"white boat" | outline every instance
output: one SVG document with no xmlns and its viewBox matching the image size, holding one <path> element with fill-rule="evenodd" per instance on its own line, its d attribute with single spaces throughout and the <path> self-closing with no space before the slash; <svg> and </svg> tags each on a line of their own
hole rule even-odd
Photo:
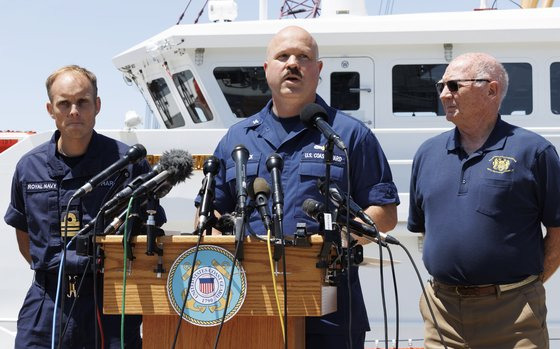
<svg viewBox="0 0 560 349">
<path fill-rule="evenodd" d="M 343 8 L 345 1 L 324 2 L 323 16 L 315 19 L 293 19 L 177 25 L 138 44 L 113 58 L 114 64 L 128 80 L 135 84 L 146 100 L 160 128 L 152 129 L 100 130 L 105 134 L 130 144 L 141 143 L 155 156 L 170 148 L 187 149 L 201 165 L 204 157 L 212 153 L 218 141 L 229 126 L 260 109 L 269 96 L 262 65 L 268 40 L 280 29 L 288 25 L 305 27 L 317 40 L 324 65 L 317 92 L 330 104 L 365 122 L 377 136 L 389 160 L 401 199 L 398 227 L 391 233 L 411 251 L 425 281 L 428 277 L 421 260 L 422 239 L 406 230 L 410 170 L 414 153 L 423 141 L 452 127 L 443 117 L 434 84 L 442 75 L 446 65 L 452 58 L 464 52 L 481 51 L 491 54 L 503 62 L 510 75 L 510 88 L 501 110 L 504 120 L 539 133 L 560 148 L 560 8 L 367 16 L 362 13 L 363 5 Z M 0 266 L 1 275 L 19 275 L 0 286 L 0 321 L 8 324 L 8 335 L 13 335 L 14 321 L 32 276 L 18 252 L 13 229 L 1 221 L 0 228 L 5 240 Z M 418 308 L 418 300 L 421 290 L 412 266 L 400 248 L 392 248 L 394 258 L 402 262 L 395 266 L 399 292 L 401 345 L 422 346 L 422 323 Z M 200 186 L 203 173 L 196 171 L 193 178 L 175 188 L 162 201 L 170 221 L 163 227 L 170 232 L 190 231 L 194 214 L 193 200 Z M 379 269 L 361 268 L 361 277 L 372 330 L 367 336 L 367 348 L 376 346 L 375 341 L 384 339 Z M 28 137 L 1 154 L 0 184 L 5 195 L 0 199 L 0 207 L 7 208 L 13 168 L 22 154 L 48 139 L 52 133 L 46 132 Z M 546 285 L 548 296 L 548 321 L 552 347 L 560 347 L 560 301 L 556 295 L 560 293 L 560 277 L 557 273 Z M 389 339 L 395 336 L 394 293 L 389 269 L 385 267 L 385 290 L 389 323 Z M 378 257 L 377 247 L 370 244 L 365 249 L 367 256 Z"/>
</svg>

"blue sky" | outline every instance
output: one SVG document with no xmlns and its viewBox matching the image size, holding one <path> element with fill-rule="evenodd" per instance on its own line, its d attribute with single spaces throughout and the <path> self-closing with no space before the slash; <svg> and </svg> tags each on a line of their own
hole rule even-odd
<svg viewBox="0 0 560 349">
<path fill-rule="evenodd" d="M 101 112 L 98 116 L 96 128 L 122 128 L 125 111 L 135 110 L 142 116 L 145 111 L 145 103 L 134 87 L 127 86 L 111 61 L 113 56 L 175 24 L 189 0 L 150 1 L 146 0 L 100 0 L 90 1 L 68 0 L 17 0 L 4 2 L 0 9 L 0 81 L 2 86 L 0 94 L 0 130 L 24 130 L 43 131 L 55 128 L 53 121 L 46 112 L 45 105 L 47 98 L 44 85 L 45 78 L 58 67 L 68 64 L 82 65 L 93 71 L 98 77 L 99 94 L 102 100 Z M 480 0 L 393 0 L 393 13 L 449 11 L 469 11 L 479 6 Z M 239 13 L 238 20 L 249 20 L 258 18 L 258 0 L 237 0 Z M 365 0 L 369 15 L 383 14 L 388 0 Z M 182 23 L 192 23 L 205 0 L 193 0 Z M 269 0 L 269 18 L 278 18 L 281 0 Z M 496 6 L 501 9 L 517 8 L 513 1 L 499 0 Z M 200 21 L 207 22 L 207 11 Z M 486 1 L 490 6 L 493 1 Z"/>
</svg>

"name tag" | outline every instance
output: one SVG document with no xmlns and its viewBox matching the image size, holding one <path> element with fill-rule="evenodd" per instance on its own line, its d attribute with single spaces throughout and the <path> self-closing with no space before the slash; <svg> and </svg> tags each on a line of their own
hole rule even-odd
<svg viewBox="0 0 560 349">
<path fill-rule="evenodd" d="M 57 182 L 49 181 L 44 181 L 42 182 L 31 182 L 27 183 L 26 190 L 28 192 L 39 192 L 54 191 L 58 189 L 58 184 Z"/>
</svg>

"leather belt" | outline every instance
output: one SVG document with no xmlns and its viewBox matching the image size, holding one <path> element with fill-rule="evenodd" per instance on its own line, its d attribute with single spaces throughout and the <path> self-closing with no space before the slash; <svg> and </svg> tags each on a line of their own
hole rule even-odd
<svg viewBox="0 0 560 349">
<path fill-rule="evenodd" d="M 481 285 L 471 286 L 451 285 L 440 282 L 436 280 L 431 280 L 430 282 L 435 292 L 439 290 L 449 291 L 461 297 L 478 297 L 494 295 L 499 296 L 501 293 L 517 289 L 519 288 L 533 283 L 539 279 L 539 275 L 532 275 L 518 282 L 509 284 L 497 285 Z"/>
</svg>

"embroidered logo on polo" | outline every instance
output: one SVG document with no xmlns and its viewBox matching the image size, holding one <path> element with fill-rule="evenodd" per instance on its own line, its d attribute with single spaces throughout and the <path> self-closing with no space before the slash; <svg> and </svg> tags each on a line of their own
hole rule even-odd
<svg viewBox="0 0 560 349">
<path fill-rule="evenodd" d="M 494 156 L 488 161 L 491 163 L 491 167 L 486 169 L 492 172 L 501 174 L 514 171 L 514 163 L 516 163 L 516 160 L 514 158 L 505 156 Z"/>
<path fill-rule="evenodd" d="M 29 193 L 37 192 L 54 191 L 58 189 L 58 183 L 54 181 L 44 181 L 40 182 L 28 182 L 26 186 L 26 191 Z"/>
<path fill-rule="evenodd" d="M 246 275 L 240 263 L 235 263 L 229 302 L 226 310 L 226 296 L 230 273 L 234 258 L 230 252 L 218 246 L 204 245 L 199 248 L 197 260 L 193 262 L 195 249 L 194 247 L 182 253 L 175 261 L 171 267 L 167 282 L 168 298 L 175 311 L 179 314 L 185 297 L 189 279 L 192 273 L 192 281 L 185 308 L 181 317 L 192 324 L 205 327 L 219 325 L 224 312 L 226 312 L 225 321 L 227 321 L 237 313 L 243 304 L 246 295 L 247 287 Z"/>
</svg>

